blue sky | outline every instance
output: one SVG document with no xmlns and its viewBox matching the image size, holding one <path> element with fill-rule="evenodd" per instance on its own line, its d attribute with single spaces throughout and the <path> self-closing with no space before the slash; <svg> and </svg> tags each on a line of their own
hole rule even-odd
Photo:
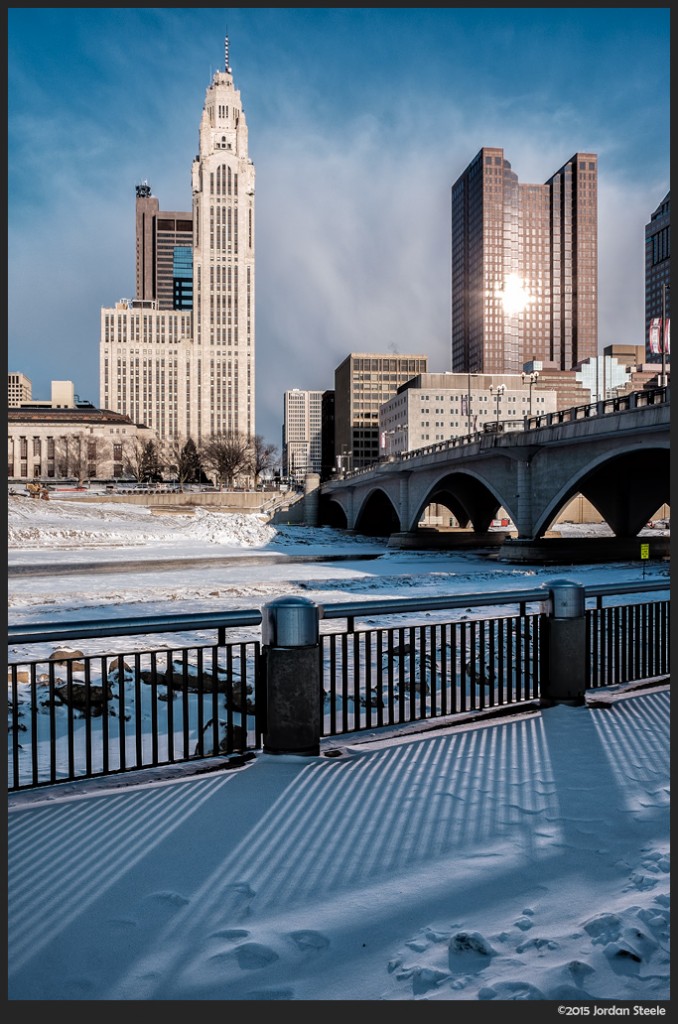
<svg viewBox="0 0 678 1024">
<path fill-rule="evenodd" d="M 669 8 L 130 9 L 56 8 L 8 10 L 8 342 L 8 369 L 31 377 L 34 397 L 48 398 L 51 379 L 72 379 L 79 396 L 99 404 L 99 311 L 134 292 L 134 185 L 147 179 L 162 209 L 191 210 L 190 178 L 205 92 L 214 70 L 223 65 L 224 35 L 230 36 L 230 62 L 244 107 L 256 177 L 256 430 L 279 446 L 285 389 L 334 387 L 334 369 L 350 351 L 425 352 L 431 371 L 450 369 L 450 187 L 482 146 L 501 146 L 521 182 L 544 182 L 579 149 L 599 156 L 599 345 L 644 343 L 644 227 L 669 188 Z"/>
</svg>

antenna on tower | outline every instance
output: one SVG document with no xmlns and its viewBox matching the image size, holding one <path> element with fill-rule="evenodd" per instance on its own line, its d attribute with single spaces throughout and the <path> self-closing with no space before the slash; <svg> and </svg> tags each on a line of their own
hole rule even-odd
<svg viewBox="0 0 678 1024">
<path fill-rule="evenodd" d="M 225 41 L 225 71 L 229 74 L 231 70 L 229 62 L 229 38 L 226 34 Z"/>
</svg>

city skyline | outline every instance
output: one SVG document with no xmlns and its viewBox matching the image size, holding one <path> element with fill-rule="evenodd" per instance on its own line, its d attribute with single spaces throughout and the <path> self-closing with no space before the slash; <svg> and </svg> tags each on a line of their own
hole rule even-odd
<svg viewBox="0 0 678 1024">
<path fill-rule="evenodd" d="M 541 182 L 577 150 L 596 152 L 599 162 L 599 345 L 644 343 L 644 227 L 669 188 L 669 7 L 648 9 L 252 9 L 14 9 L 9 12 L 9 368 L 31 378 L 34 395 L 47 395 L 51 379 L 72 378 L 79 396 L 98 402 L 100 310 L 134 294 L 134 186 L 147 179 L 162 209 L 190 210 L 190 168 L 199 142 L 195 118 L 211 75 L 223 59 L 223 36 L 229 34 L 233 72 L 250 128 L 250 152 L 257 167 L 257 355 L 256 431 L 279 445 L 286 389 L 331 389 L 335 367 L 352 351 L 426 352 L 431 371 L 450 369 L 450 197 L 452 184 L 482 146 L 503 146 L 520 181 Z"/>
</svg>

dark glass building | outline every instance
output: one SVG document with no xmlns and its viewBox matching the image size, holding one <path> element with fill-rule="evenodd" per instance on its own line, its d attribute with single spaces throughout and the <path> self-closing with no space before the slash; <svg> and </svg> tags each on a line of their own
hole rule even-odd
<svg viewBox="0 0 678 1024">
<path fill-rule="evenodd" d="M 451 269 L 452 310 L 452 372 L 519 373 L 527 362 L 538 361 L 555 369 L 568 370 L 597 353 L 597 156 L 590 153 L 576 153 L 544 185 L 521 184 L 501 149 L 484 147 L 453 185 Z"/>
<path fill-rule="evenodd" d="M 670 277 L 671 255 L 670 218 L 670 190 L 652 215 L 645 227 L 645 348 L 648 363 L 661 363 L 661 352 L 651 352 L 650 341 L 650 324 L 653 319 L 661 318 L 664 304 L 666 320 L 670 319 Z"/>
</svg>

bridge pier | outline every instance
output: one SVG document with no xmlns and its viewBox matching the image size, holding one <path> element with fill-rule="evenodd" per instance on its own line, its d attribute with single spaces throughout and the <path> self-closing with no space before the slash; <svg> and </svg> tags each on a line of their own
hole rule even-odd
<svg viewBox="0 0 678 1024">
<path fill-rule="evenodd" d="M 404 550 L 422 550 L 439 549 L 449 550 L 475 548 L 501 548 L 509 534 L 501 531 L 477 532 L 470 528 L 459 528 L 442 531 L 431 529 L 421 529 L 390 534 L 388 542 L 388 547 Z"/>
<path fill-rule="evenodd" d="M 551 537 L 530 539 L 507 537 L 498 556 L 501 561 L 528 564 L 553 564 L 604 563 L 616 561 L 642 561 L 645 553 L 640 546 L 647 545 L 647 560 L 660 560 L 670 557 L 670 537 L 644 537 L 627 538 L 611 537 L 591 537 L 569 538 Z"/>
<path fill-rule="evenodd" d="M 401 529 L 407 529 L 409 522 L 409 473 L 403 472 L 399 478 L 399 517 Z"/>
</svg>

